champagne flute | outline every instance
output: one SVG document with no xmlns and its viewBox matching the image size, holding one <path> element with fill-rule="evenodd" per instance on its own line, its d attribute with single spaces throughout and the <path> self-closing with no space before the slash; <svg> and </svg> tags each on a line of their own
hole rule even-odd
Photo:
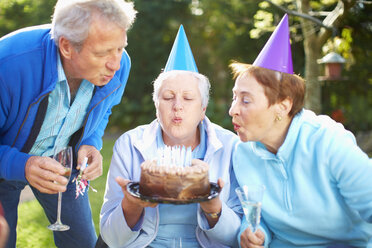
<svg viewBox="0 0 372 248">
<path fill-rule="evenodd" d="M 264 185 L 244 185 L 244 186 L 236 188 L 235 190 L 238 196 L 240 201 L 247 221 L 249 226 L 253 233 L 256 232 L 258 225 L 259 227 L 261 212 L 262 200 L 265 187 Z"/>
<path fill-rule="evenodd" d="M 65 168 L 65 172 L 63 176 L 65 176 L 68 182 L 69 180 L 71 175 L 72 167 L 72 160 L 73 158 L 72 147 L 70 146 L 66 147 L 58 147 L 56 148 L 54 153 L 53 158 L 57 161 Z M 70 229 L 69 225 L 62 224 L 61 219 L 61 206 L 62 192 L 59 192 L 58 195 L 57 219 L 55 223 L 48 226 L 49 229 L 53 231 L 66 231 Z"/>
</svg>

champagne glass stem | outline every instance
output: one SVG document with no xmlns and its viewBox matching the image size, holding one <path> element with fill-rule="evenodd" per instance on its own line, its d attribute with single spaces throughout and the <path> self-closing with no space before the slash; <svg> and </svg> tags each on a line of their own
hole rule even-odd
<svg viewBox="0 0 372 248">
<path fill-rule="evenodd" d="M 62 194 L 60 191 L 58 194 L 58 200 L 57 215 L 57 220 L 56 222 L 60 224 L 62 224 L 61 219 L 61 204 Z"/>
</svg>

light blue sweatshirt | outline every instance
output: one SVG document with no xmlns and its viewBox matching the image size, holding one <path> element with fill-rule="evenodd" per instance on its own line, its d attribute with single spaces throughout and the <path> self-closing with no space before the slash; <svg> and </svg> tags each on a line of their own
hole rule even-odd
<svg viewBox="0 0 372 248">
<path fill-rule="evenodd" d="M 237 147 L 233 162 L 234 170 L 239 184 L 264 184 L 266 189 L 262 205 L 262 227 L 265 231 L 265 246 L 276 248 L 307 247 L 305 248 L 326 247 L 336 244 L 344 244 L 356 247 L 372 247 L 372 164 L 368 157 L 356 144 L 353 134 L 327 116 L 316 116 L 312 111 L 303 110 L 294 117 L 285 140 L 276 155 L 269 152 L 261 142 L 252 142 L 240 143 Z M 241 232 L 246 229 L 247 225 L 244 217 Z"/>
<path fill-rule="evenodd" d="M 121 202 L 124 196 L 121 187 L 116 183 L 115 178 L 119 176 L 132 181 L 139 181 L 141 170 L 140 164 L 145 160 L 153 159 L 156 155 L 157 149 L 156 134 L 160 127 L 156 119 L 152 123 L 138 127 L 123 134 L 115 143 L 111 165 L 108 173 L 104 201 L 101 211 L 100 222 L 101 235 L 104 241 L 112 248 L 121 247 L 131 248 L 146 247 L 154 240 L 157 234 L 159 226 L 159 207 L 153 208 L 149 207 L 145 208 L 143 218 L 132 230 L 126 223 L 121 206 Z M 195 230 L 197 240 L 201 247 L 215 248 L 222 247 L 238 247 L 236 236 L 239 230 L 241 222 L 241 210 L 240 203 L 234 191 L 237 186 L 236 179 L 232 172 L 232 157 L 238 138 L 235 134 L 212 123 L 205 117 L 204 122 L 207 134 L 207 149 L 205 154 L 204 161 L 209 164 L 209 178 L 211 182 L 216 182 L 221 177 L 225 184 L 220 194 L 220 198 L 222 202 L 222 208 L 221 215 L 216 225 L 212 228 L 209 227 L 207 220 L 198 204 L 196 215 L 198 224 Z"/>
</svg>

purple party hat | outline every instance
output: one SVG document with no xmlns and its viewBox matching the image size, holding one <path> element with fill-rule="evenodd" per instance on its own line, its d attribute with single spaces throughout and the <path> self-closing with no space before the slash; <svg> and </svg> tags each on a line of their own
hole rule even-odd
<svg viewBox="0 0 372 248">
<path fill-rule="evenodd" d="M 164 71 L 165 72 L 173 70 L 183 70 L 187 71 L 198 72 L 198 71 L 192 52 L 185 33 L 183 26 L 181 25 L 179 29 L 166 65 Z"/>
<path fill-rule="evenodd" d="M 289 37 L 289 31 L 288 16 L 286 13 L 280 22 L 254 62 L 253 65 L 257 66 L 286 73 L 293 74 L 293 68 L 291 50 L 290 42 Z"/>
</svg>

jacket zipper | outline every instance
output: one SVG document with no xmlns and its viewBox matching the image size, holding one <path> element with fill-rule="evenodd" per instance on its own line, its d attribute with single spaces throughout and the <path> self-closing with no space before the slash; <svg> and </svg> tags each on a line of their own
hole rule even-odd
<svg viewBox="0 0 372 248">
<path fill-rule="evenodd" d="M 290 196 L 289 188 L 288 175 L 284 167 L 284 163 L 280 158 L 279 160 L 279 167 L 283 177 L 284 177 L 283 183 L 284 199 L 287 210 L 290 212 L 292 211 L 292 206 Z"/>
<path fill-rule="evenodd" d="M 19 129 L 18 130 L 17 134 L 12 145 L 10 146 L 13 147 L 14 147 L 15 144 L 22 129 L 27 119 L 31 108 L 42 100 L 43 98 L 51 93 L 51 91 L 49 91 L 49 92 L 41 96 L 40 97 L 38 100 L 30 105 L 27 111 L 27 113 Z"/>
<path fill-rule="evenodd" d="M 93 110 L 96 107 L 104 100 L 107 98 L 121 87 L 119 86 L 116 88 L 105 97 L 102 99 L 93 107 L 92 108 L 88 113 L 86 116 L 82 127 L 83 127 L 82 133 L 80 139 L 79 137 L 79 141 L 76 144 L 76 150 L 79 147 L 81 142 L 84 135 L 85 128 L 87 120 L 90 114 Z"/>
</svg>

